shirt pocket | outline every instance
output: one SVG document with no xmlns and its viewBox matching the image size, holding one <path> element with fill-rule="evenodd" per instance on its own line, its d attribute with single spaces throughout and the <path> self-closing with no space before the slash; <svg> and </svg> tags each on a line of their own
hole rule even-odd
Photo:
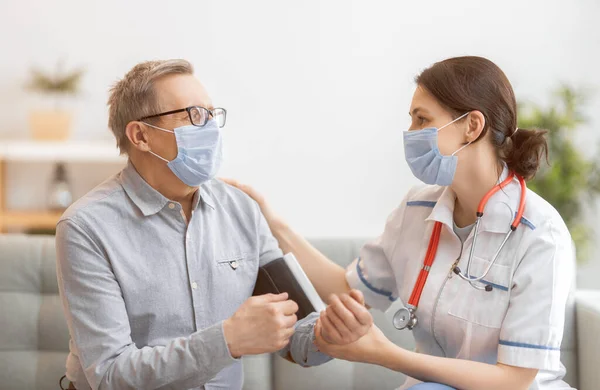
<svg viewBox="0 0 600 390">
<path fill-rule="evenodd" d="M 243 296 L 246 298 L 250 296 L 255 284 L 258 272 L 258 258 L 255 253 L 248 251 L 244 251 L 226 255 L 216 258 L 215 267 L 215 272 L 220 283 L 220 289 L 226 288 L 224 293 L 228 295 L 232 293 L 238 296 Z"/>
<path fill-rule="evenodd" d="M 241 266 L 246 267 L 248 263 L 251 263 L 253 258 L 252 253 L 248 252 L 242 252 L 235 254 L 225 255 L 216 259 L 217 267 L 224 267 L 228 266 L 231 270 L 236 271 Z"/>
<path fill-rule="evenodd" d="M 467 281 L 455 275 L 454 276 L 459 284 L 456 295 L 451 303 L 448 313 L 450 315 L 481 326 L 492 328 L 500 328 L 505 317 L 509 301 L 509 294 L 508 290 L 510 279 L 510 267 L 494 263 L 491 267 L 488 273 L 481 281 L 473 282 L 476 285 L 481 286 L 490 285 L 494 288 L 490 291 L 481 290 L 474 287 Z M 490 263 L 489 261 L 475 256 L 472 259 L 470 271 L 471 277 L 477 278 L 483 275 Z M 462 273 L 466 273 L 466 263 L 461 268 Z"/>
</svg>

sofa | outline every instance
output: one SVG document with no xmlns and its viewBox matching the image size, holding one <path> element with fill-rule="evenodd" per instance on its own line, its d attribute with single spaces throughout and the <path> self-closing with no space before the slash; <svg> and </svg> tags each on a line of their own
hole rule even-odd
<svg viewBox="0 0 600 390">
<path fill-rule="evenodd" d="M 55 253 L 53 236 L 0 235 L 0 388 L 9 390 L 58 389 L 58 380 L 64 373 L 69 337 L 58 293 L 55 271 Z M 393 389 L 399 386 L 404 379 L 403 375 L 376 366 L 339 361 L 332 361 L 319 367 L 302 368 L 276 356 L 268 355 L 244 357 L 245 390 L 348 389 Z M 562 346 L 562 360 L 568 370 L 567 381 L 574 387 L 584 390 L 600 390 L 600 291 L 574 291 L 568 304 L 566 329 Z M 346 265 L 354 259 L 365 239 L 316 239 L 310 241 L 330 258 L 342 265 Z M 376 323 L 391 340 L 406 348 L 414 348 L 414 341 L 409 331 L 397 331 L 391 324 L 392 307 L 387 313 L 373 312 Z"/>
</svg>

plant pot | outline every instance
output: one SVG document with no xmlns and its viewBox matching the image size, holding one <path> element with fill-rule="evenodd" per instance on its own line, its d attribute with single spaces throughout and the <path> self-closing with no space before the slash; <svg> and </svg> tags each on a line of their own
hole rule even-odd
<svg viewBox="0 0 600 390">
<path fill-rule="evenodd" d="M 67 111 L 55 110 L 36 110 L 31 112 L 29 118 L 31 133 L 34 140 L 51 141 L 60 141 L 68 139 L 71 133 L 72 113 Z"/>
</svg>

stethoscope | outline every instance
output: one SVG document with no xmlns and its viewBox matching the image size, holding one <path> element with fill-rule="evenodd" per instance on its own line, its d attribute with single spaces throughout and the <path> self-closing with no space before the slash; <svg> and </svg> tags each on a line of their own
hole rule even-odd
<svg viewBox="0 0 600 390">
<path fill-rule="evenodd" d="M 479 282 L 485 278 L 496 261 L 499 255 L 509 238 L 521 222 L 522 216 L 524 211 L 526 192 L 526 185 L 524 179 L 512 171 L 505 180 L 490 190 L 482 199 L 479 204 L 477 211 L 477 217 L 474 229 L 474 236 L 467 263 L 466 276 L 457 265 L 451 270 L 464 280 L 468 281 L 471 286 L 479 290 L 492 291 L 493 287 L 489 284 L 482 286 L 474 283 Z M 475 250 L 480 223 L 484 213 L 483 212 L 488 200 L 497 192 L 503 188 L 512 181 L 515 175 L 520 183 L 521 193 L 518 210 L 514 219 L 500 246 L 482 275 L 478 277 L 471 276 L 470 267 Z M 424 261 L 411 295 L 406 305 L 398 310 L 394 315 L 392 321 L 395 328 L 400 330 L 405 329 L 413 330 L 416 326 L 418 322 L 416 312 L 420 299 L 423 290 L 437 252 L 442 226 L 442 222 L 435 222 Z"/>
</svg>

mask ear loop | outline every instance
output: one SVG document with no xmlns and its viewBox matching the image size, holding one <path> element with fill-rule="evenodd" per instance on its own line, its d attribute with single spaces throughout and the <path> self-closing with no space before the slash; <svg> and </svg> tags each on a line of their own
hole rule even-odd
<svg viewBox="0 0 600 390">
<path fill-rule="evenodd" d="M 141 122 L 148 126 L 156 129 L 162 131 L 174 134 L 175 132 L 171 130 L 169 130 L 155 126 L 145 122 Z M 158 158 L 162 160 L 167 163 L 171 162 L 155 153 L 150 150 L 148 150 L 149 153 Z"/>
<path fill-rule="evenodd" d="M 438 129 L 438 132 L 444 128 L 450 125 L 467 116 L 471 112 L 467 112 L 454 120 L 443 126 Z M 459 152 L 471 144 L 474 141 L 470 141 L 470 142 L 464 145 L 457 150 L 453 153 L 452 152 L 451 156 L 454 156 Z"/>
<path fill-rule="evenodd" d="M 439 131 L 448 126 L 454 123 L 463 118 L 469 114 L 471 113 L 469 112 L 467 112 L 454 120 L 439 128 L 438 131 Z"/>
</svg>

